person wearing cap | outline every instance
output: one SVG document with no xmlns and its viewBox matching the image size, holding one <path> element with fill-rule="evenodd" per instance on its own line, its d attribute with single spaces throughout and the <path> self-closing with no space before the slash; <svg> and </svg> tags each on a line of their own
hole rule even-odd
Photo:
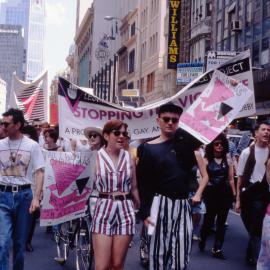
<svg viewBox="0 0 270 270">
<path fill-rule="evenodd" d="M 194 151 L 202 144 L 182 129 L 177 129 L 182 109 L 171 103 L 160 106 L 156 121 L 160 129 L 161 135 L 157 138 L 143 144 L 138 148 L 138 158 L 137 173 L 139 192 L 141 201 L 140 214 L 145 226 L 148 227 L 148 233 L 150 234 L 150 228 L 153 228 L 150 244 L 149 265 L 149 270 L 168 269 L 176 269 L 174 270 L 186 269 L 188 263 L 191 250 L 192 240 L 192 219 L 190 206 L 188 200 L 189 190 L 188 186 L 192 171 L 191 171 L 196 162 Z M 192 199 L 193 203 L 199 203 L 201 200 L 202 192 L 208 181 L 206 166 L 198 165 L 199 169 L 202 175 L 202 179 L 199 187 Z M 153 219 L 151 212 L 156 212 L 156 220 Z"/>
<path fill-rule="evenodd" d="M 98 127 L 87 127 L 86 129 L 85 127 L 84 134 L 87 139 L 88 139 L 88 143 L 92 151 L 97 150 L 99 150 L 104 144 L 104 140 L 102 134 L 102 129 Z"/>
<path fill-rule="evenodd" d="M 82 139 L 84 140 L 78 139 L 80 140 L 71 140 L 71 148 L 73 152 L 87 152 L 91 150 L 99 150 L 102 145 L 103 140 L 102 137 L 102 129 L 101 129 L 97 127 L 88 127 L 84 129 L 84 134 L 87 139 L 88 140 Z"/>
</svg>

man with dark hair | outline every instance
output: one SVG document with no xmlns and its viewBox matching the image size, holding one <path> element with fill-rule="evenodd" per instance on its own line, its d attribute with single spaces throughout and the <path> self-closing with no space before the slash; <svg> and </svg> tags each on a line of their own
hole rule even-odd
<svg viewBox="0 0 270 270">
<path fill-rule="evenodd" d="M 44 139 L 44 137 L 42 127 L 42 123 L 39 118 L 37 118 L 32 121 L 32 125 L 36 130 L 38 135 L 39 141 L 40 148 L 41 147 L 43 147 L 45 142 Z"/>
<path fill-rule="evenodd" d="M 27 238 L 31 223 L 31 215 L 29 215 L 39 208 L 39 201 L 42 190 L 43 182 L 43 177 L 44 159 L 40 148 L 38 144 L 21 133 L 25 122 L 23 112 L 17 109 L 10 109 L 3 114 L 3 120 L 2 124 L 8 137 L 0 141 L 0 194 L 1 192 L 0 202 L 0 270 L 9 270 L 9 253 L 11 238 L 13 241 L 13 269 L 19 270 L 23 270 L 24 266 L 24 251 Z M 34 173 L 35 183 L 35 193 L 33 197 L 31 187 Z"/>
<path fill-rule="evenodd" d="M 154 226 L 154 231 L 151 238 L 149 260 L 150 269 L 177 269 L 175 270 L 185 269 L 189 261 L 192 239 L 192 221 L 188 196 L 189 191 L 188 187 L 192 169 L 196 162 L 194 151 L 201 143 L 184 131 L 180 129 L 177 130 L 182 109 L 174 104 L 170 103 L 160 107 L 156 121 L 160 128 L 161 134 L 157 139 L 143 144 L 138 149 L 138 156 L 139 160 L 137 170 L 138 183 L 141 199 L 141 206 L 140 213 L 146 227 Z M 198 203 L 201 199 L 202 192 L 208 180 L 205 166 L 199 165 L 203 178 L 195 195 L 192 199 L 194 203 Z M 157 208 L 157 219 L 154 221 L 150 215 L 151 209 Z M 152 206 L 153 198 L 156 203 L 156 207 Z"/>
<path fill-rule="evenodd" d="M 255 143 L 243 150 L 240 156 L 237 170 L 238 178 L 237 186 L 236 211 L 239 212 L 241 208 L 241 218 L 249 234 L 249 241 L 246 253 L 246 259 L 248 264 L 255 265 L 258 258 L 260 247 L 260 242 L 262 230 L 262 225 L 269 194 L 268 191 L 268 185 L 266 179 L 265 180 L 266 163 L 269 157 L 270 122 L 261 122 L 255 126 Z"/>
</svg>

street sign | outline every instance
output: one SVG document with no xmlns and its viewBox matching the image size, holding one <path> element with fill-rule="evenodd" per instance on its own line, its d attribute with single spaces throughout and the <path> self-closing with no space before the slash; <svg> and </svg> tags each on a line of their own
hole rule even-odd
<svg viewBox="0 0 270 270">
<path fill-rule="evenodd" d="M 194 62 L 192 63 L 178 63 L 177 66 L 177 84 L 188 84 L 199 76 L 203 74 L 203 63 L 199 62 Z"/>
<path fill-rule="evenodd" d="M 209 51 L 207 55 L 207 71 L 213 69 L 214 69 L 228 61 L 230 59 L 236 56 L 237 54 L 236 52 L 232 51 Z"/>
<path fill-rule="evenodd" d="M 122 92 L 122 96 L 133 97 L 138 97 L 139 95 L 139 90 L 137 89 L 123 89 Z"/>
</svg>

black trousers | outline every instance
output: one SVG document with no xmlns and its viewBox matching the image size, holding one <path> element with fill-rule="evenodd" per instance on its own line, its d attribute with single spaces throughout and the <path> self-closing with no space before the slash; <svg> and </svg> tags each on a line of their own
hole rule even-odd
<svg viewBox="0 0 270 270">
<path fill-rule="evenodd" d="M 241 206 L 241 217 L 244 224 L 249 235 L 249 240 L 246 254 L 247 258 L 252 258 L 256 260 L 257 260 L 259 255 L 261 243 L 261 236 L 262 232 L 263 220 L 265 215 L 266 207 L 266 202 L 263 200 L 254 200 L 242 205 Z"/>
<path fill-rule="evenodd" d="M 204 193 L 204 200 L 206 208 L 206 212 L 201 229 L 201 240 L 205 242 L 207 238 L 211 231 L 211 228 L 214 222 L 216 218 L 216 229 L 215 236 L 214 249 L 218 250 L 222 249 L 223 244 L 226 230 L 226 226 L 225 225 L 227 218 L 229 210 L 232 204 L 232 193 L 229 186 L 222 186 L 224 187 L 207 186 Z"/>
</svg>

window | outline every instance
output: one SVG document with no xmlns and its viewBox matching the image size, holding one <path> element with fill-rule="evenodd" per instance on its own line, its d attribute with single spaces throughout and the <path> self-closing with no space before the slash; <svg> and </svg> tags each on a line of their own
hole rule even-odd
<svg viewBox="0 0 270 270">
<path fill-rule="evenodd" d="M 261 31 L 261 24 L 257 23 L 259 24 L 255 24 L 253 30 L 253 41 L 255 41 L 259 39 L 260 39 Z"/>
<path fill-rule="evenodd" d="M 262 32 L 263 36 L 269 36 L 270 34 L 270 17 L 267 18 L 263 20 Z"/>
<path fill-rule="evenodd" d="M 263 18 L 269 17 L 270 15 L 270 0 L 264 0 L 263 14 Z"/>
<path fill-rule="evenodd" d="M 222 27 L 221 21 L 218 21 L 217 24 L 217 42 L 218 44 L 221 40 L 222 33 L 221 32 L 221 27 L 222 29 L 221 25 Z"/>
<path fill-rule="evenodd" d="M 151 74 L 147 75 L 147 93 L 152 92 L 154 89 L 155 73 L 153 71 Z"/>
<path fill-rule="evenodd" d="M 246 19 L 246 27 L 252 26 L 251 25 L 252 9 L 252 4 L 250 1 L 247 5 L 246 10 L 246 15 L 245 13 L 246 17 L 245 15 Z"/>
<path fill-rule="evenodd" d="M 264 66 L 268 64 L 269 62 L 269 39 L 268 37 L 263 39 L 262 38 L 261 53 L 261 65 Z"/>
<path fill-rule="evenodd" d="M 260 64 L 260 59 L 259 54 L 260 50 L 259 46 L 260 48 L 260 42 L 258 41 L 254 43 L 253 44 L 253 65 L 255 66 L 259 66 Z"/>
<path fill-rule="evenodd" d="M 135 49 L 133 49 L 129 54 L 129 73 L 131 73 L 135 71 Z"/>
<path fill-rule="evenodd" d="M 211 3 L 206 3 L 206 17 L 211 16 L 212 7 Z"/>
<path fill-rule="evenodd" d="M 130 83 L 129 81 L 127 88 L 130 89 L 134 89 L 134 82 L 132 80 Z"/>
<path fill-rule="evenodd" d="M 135 21 L 131 26 L 131 37 L 135 35 L 136 29 Z"/>
</svg>

